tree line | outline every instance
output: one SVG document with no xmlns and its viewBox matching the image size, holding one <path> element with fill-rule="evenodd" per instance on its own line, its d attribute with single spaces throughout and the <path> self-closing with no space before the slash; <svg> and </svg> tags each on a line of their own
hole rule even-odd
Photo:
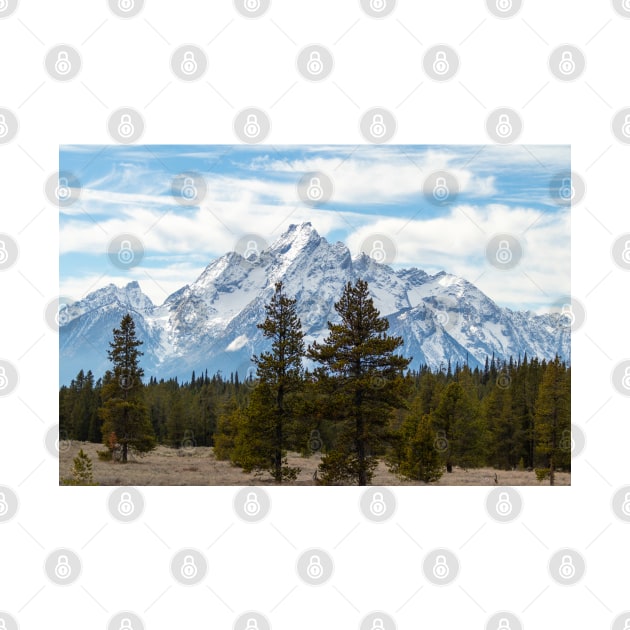
<svg viewBox="0 0 630 630">
<path fill-rule="evenodd" d="M 301 470 L 288 464 L 287 453 L 322 454 L 316 480 L 323 485 L 369 484 L 380 460 L 401 478 L 432 482 L 457 466 L 465 468 L 488 466 L 500 469 L 538 469 L 553 483 L 555 470 L 571 470 L 570 367 L 558 358 L 548 361 L 525 356 L 505 361 L 488 356 L 483 369 L 449 364 L 438 369 L 409 370 L 410 360 L 397 353 L 404 340 L 387 333 L 389 325 L 374 306 L 366 282 L 348 283 L 335 307 L 340 323 L 328 323 L 328 337 L 306 346 L 294 298 L 287 295 L 279 282 L 258 326 L 269 343 L 268 350 L 252 357 L 256 376 L 242 381 L 237 373 L 193 374 L 188 382 L 151 378 L 145 385 L 140 361 L 142 341 L 136 338 L 133 318 L 127 314 L 114 332 L 108 353 L 113 368 L 95 382 L 93 373 L 81 371 L 70 385 L 60 388 L 60 433 L 68 439 L 102 442 L 107 448 L 103 455 L 127 461 L 129 453 L 145 453 L 159 443 L 181 449 L 212 445 L 216 458 L 226 460 L 248 472 L 271 476 L 277 484 L 293 481 Z"/>
</svg>

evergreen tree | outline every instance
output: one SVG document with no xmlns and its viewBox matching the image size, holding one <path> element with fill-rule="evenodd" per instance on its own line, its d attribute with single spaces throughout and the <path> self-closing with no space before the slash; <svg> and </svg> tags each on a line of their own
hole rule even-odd
<svg viewBox="0 0 630 630">
<path fill-rule="evenodd" d="M 563 435 L 570 430 L 570 374 L 557 356 L 547 364 L 543 374 L 536 403 L 535 420 L 536 444 L 537 452 L 545 458 L 549 471 L 550 485 L 554 485 L 554 472 L 567 458 L 567 453 L 562 442 Z"/>
<path fill-rule="evenodd" d="M 102 432 L 104 443 L 109 445 L 113 435 L 121 448 L 121 457 L 123 462 L 127 462 L 129 449 L 142 453 L 152 450 L 155 446 L 155 436 L 144 399 L 144 390 L 142 379 L 144 372 L 139 365 L 139 358 L 143 354 L 139 349 L 143 342 L 136 338 L 135 324 L 130 314 L 126 314 L 122 319 L 119 328 L 113 330 L 113 342 L 109 343 L 108 357 L 113 365 L 113 370 L 106 373 L 102 390 L 103 404 L 98 411 L 103 421 Z"/>
<path fill-rule="evenodd" d="M 259 382 L 252 395 L 247 414 L 248 421 L 242 426 L 244 435 L 240 441 L 239 456 L 243 461 L 247 461 L 250 469 L 268 470 L 279 485 L 284 479 L 295 479 L 300 470 L 288 467 L 286 459 L 287 448 L 294 445 L 291 438 L 294 432 L 295 417 L 292 411 L 292 396 L 301 389 L 303 376 L 302 359 L 304 355 L 304 336 L 296 309 L 296 300 L 288 297 L 284 292 L 282 283 L 278 282 L 269 304 L 265 306 L 266 320 L 258 325 L 264 336 L 271 341 L 270 350 L 253 357 Z"/>
<path fill-rule="evenodd" d="M 434 424 L 437 431 L 443 432 L 446 441 L 443 455 L 447 472 L 451 473 L 455 464 L 463 467 L 478 466 L 484 463 L 484 427 L 479 416 L 477 402 L 469 388 L 463 386 L 459 381 L 453 381 L 444 389 L 438 406 L 433 414 Z"/>
<path fill-rule="evenodd" d="M 349 481 L 365 486 L 370 482 L 378 461 L 376 457 L 384 452 L 388 415 L 391 410 L 405 405 L 403 394 L 407 383 L 401 374 L 411 361 L 393 352 L 403 344 L 402 338 L 387 335 L 389 324 L 385 318 L 381 318 L 369 295 L 367 282 L 358 279 L 354 286 L 349 282 L 335 308 L 341 320 L 339 324 L 328 323 L 329 335 L 321 344 L 315 342 L 308 348 L 308 356 L 321 365 L 315 373 L 321 386 L 332 398 L 338 430 L 333 448 L 324 456 L 320 469 L 325 485 Z"/>
<path fill-rule="evenodd" d="M 73 460 L 72 475 L 72 485 L 94 485 L 92 466 L 92 462 L 88 455 L 81 448 L 78 454 Z"/>
</svg>

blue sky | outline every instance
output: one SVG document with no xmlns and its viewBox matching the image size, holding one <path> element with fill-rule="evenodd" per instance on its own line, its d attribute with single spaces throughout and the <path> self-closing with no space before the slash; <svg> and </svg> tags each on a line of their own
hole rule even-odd
<svg viewBox="0 0 630 630">
<path fill-rule="evenodd" d="M 382 234 L 397 246 L 393 267 L 419 267 L 431 273 L 444 270 L 467 278 L 502 306 L 545 312 L 561 296 L 570 294 L 570 209 L 555 202 L 549 185 L 571 169 L 569 145 L 519 146 L 324 145 L 302 146 L 237 145 L 221 146 L 115 146 L 69 145 L 60 148 L 60 171 L 70 173 L 81 183 L 79 201 L 60 210 L 60 294 L 75 299 L 111 282 L 119 286 L 136 279 L 155 304 L 161 304 L 171 292 L 194 280 L 211 260 L 231 250 L 244 235 L 255 234 L 270 244 L 291 224 L 309 220 L 326 239 L 345 241 L 353 255 L 359 253 L 365 240 Z M 494 269 L 485 258 L 485 246 L 496 233 L 513 234 L 523 244 L 525 253 L 519 265 L 510 271 Z M 124 271 L 112 265 L 107 255 L 108 244 L 122 232 L 137 235 L 146 251 L 140 265 Z M 315 209 L 304 204 L 298 195 L 298 182 L 307 173 L 322 173 L 329 177 L 334 187 L 331 199 Z M 447 171 L 458 182 L 459 194 L 442 207 L 422 192 L 424 181 L 437 171 Z M 172 196 L 173 185 L 188 173 L 196 173 L 208 190 L 199 203 L 184 205 Z"/>
</svg>

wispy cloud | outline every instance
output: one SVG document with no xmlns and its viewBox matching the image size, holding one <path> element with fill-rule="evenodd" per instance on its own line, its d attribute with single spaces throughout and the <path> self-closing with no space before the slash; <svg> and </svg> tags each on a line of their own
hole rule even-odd
<svg viewBox="0 0 630 630">
<path fill-rule="evenodd" d="M 101 147 L 75 145 L 61 148 L 61 168 L 77 174 L 83 185 L 79 202 L 60 211 L 61 287 L 73 297 L 104 275 L 101 284 L 138 280 L 153 300 L 161 304 L 166 294 L 191 281 L 214 258 L 233 249 L 243 234 L 255 233 L 271 244 L 290 224 L 310 220 L 321 234 L 333 240 L 341 239 L 355 255 L 368 234 L 385 234 L 395 242 L 398 251 L 394 266 L 416 266 L 431 271 L 446 270 L 472 280 L 494 300 L 509 306 L 539 308 L 557 296 L 570 292 L 570 235 L 569 212 L 552 204 L 549 186 L 558 173 L 570 170 L 570 149 L 566 146 L 347 146 L 267 147 L 261 146 Z M 511 233 L 522 241 L 526 253 L 521 264 L 508 274 L 489 267 L 484 254 L 487 241 L 497 232 Z M 110 266 L 106 253 L 109 242 L 121 233 L 132 233 L 143 242 L 145 257 L 141 265 L 124 274 Z M 441 208 L 431 204 L 421 190 L 427 175 L 445 169 L 456 178 L 461 192 L 452 206 Z M 334 183 L 332 199 L 320 208 L 305 207 L 298 195 L 298 183 L 304 173 L 325 172 Z M 190 170 L 201 174 L 208 192 L 198 206 L 182 206 L 172 194 L 173 179 Z"/>
</svg>

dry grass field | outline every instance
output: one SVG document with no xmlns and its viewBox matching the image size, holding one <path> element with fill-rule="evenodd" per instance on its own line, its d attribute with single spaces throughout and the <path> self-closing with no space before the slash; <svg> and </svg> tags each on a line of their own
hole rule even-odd
<svg viewBox="0 0 630 630">
<path fill-rule="evenodd" d="M 73 460 L 81 448 L 92 459 L 94 481 L 100 485 L 130 486 L 165 485 L 207 486 L 212 485 L 274 485 L 269 475 L 259 476 L 243 473 L 241 469 L 232 466 L 229 462 L 216 460 L 212 447 L 196 447 L 186 451 L 180 451 L 160 445 L 150 454 L 132 459 L 126 464 L 98 460 L 97 450 L 105 450 L 104 446 L 94 443 L 73 441 L 60 444 L 60 479 L 70 477 Z M 384 486 L 410 485 L 463 486 L 494 485 L 495 471 L 498 476 L 498 485 L 513 486 L 530 486 L 549 485 L 548 481 L 538 482 L 534 472 L 518 471 L 497 471 L 487 468 L 465 470 L 457 468 L 450 474 L 445 473 L 438 482 L 429 484 L 422 482 L 402 481 L 388 471 L 386 466 L 380 462 L 373 479 L 373 485 Z M 319 454 L 305 458 L 291 452 L 288 457 L 290 466 L 299 466 L 302 470 L 294 485 L 314 485 L 312 477 L 320 461 Z M 557 473 L 556 485 L 570 485 L 570 473 Z"/>
</svg>

